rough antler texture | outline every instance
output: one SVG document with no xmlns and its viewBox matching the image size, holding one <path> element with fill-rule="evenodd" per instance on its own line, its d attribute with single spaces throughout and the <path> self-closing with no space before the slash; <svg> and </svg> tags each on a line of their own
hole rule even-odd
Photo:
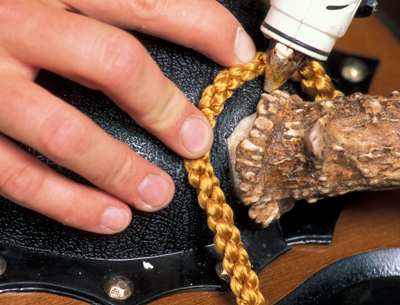
<svg viewBox="0 0 400 305">
<path fill-rule="evenodd" d="M 388 97 L 364 95 L 357 93 L 347 97 L 340 96 L 329 100 L 313 102 L 304 102 L 299 96 L 290 96 L 285 92 L 276 91 L 271 94 L 263 94 L 257 108 L 257 115 L 247 138 L 241 141 L 236 150 L 236 170 L 241 181 L 238 187 L 243 203 L 251 205 L 249 215 L 264 226 L 279 218 L 283 213 L 291 209 L 295 200 L 305 199 L 311 203 L 328 196 L 334 196 L 354 191 L 392 189 L 400 186 L 400 96 L 398 92 L 394 92 Z"/>
</svg>

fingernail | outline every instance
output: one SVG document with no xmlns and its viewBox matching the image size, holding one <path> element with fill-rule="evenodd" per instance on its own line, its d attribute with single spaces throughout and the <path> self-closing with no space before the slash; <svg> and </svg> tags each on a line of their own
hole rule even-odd
<svg viewBox="0 0 400 305">
<path fill-rule="evenodd" d="M 170 181 L 159 175 L 155 175 L 149 174 L 143 181 L 140 185 L 138 191 L 140 197 L 146 205 L 152 208 L 158 208 L 163 206 L 167 204 L 171 199 L 171 186 Z"/>
<path fill-rule="evenodd" d="M 118 232 L 123 230 L 127 226 L 128 218 L 128 214 L 126 210 L 118 207 L 108 207 L 104 212 L 102 216 L 102 226 L 112 231 Z"/>
<path fill-rule="evenodd" d="M 201 156 L 205 154 L 210 148 L 212 144 L 213 136 L 212 128 L 209 123 L 205 121 L 201 118 L 196 116 L 189 116 L 186 120 L 182 126 L 180 132 L 180 137 L 182 145 L 188 153 L 192 155 Z"/>
<path fill-rule="evenodd" d="M 246 64 L 253 61 L 255 57 L 256 53 L 256 49 L 254 43 L 248 34 L 240 27 L 239 26 L 236 38 L 235 47 L 235 55 L 238 61 L 243 64 Z"/>
</svg>

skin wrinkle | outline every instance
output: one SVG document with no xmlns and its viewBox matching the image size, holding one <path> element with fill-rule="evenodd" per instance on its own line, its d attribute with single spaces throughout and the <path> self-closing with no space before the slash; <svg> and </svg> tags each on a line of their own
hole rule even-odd
<svg viewBox="0 0 400 305">
<path fill-rule="evenodd" d="M 153 132 L 157 132 L 165 130 L 179 130 L 182 124 L 184 119 L 187 119 L 184 116 L 186 109 L 183 102 L 180 101 L 180 96 L 176 94 L 174 96 L 174 90 L 168 89 L 169 94 L 165 94 L 165 98 L 147 113 L 143 115 L 143 119 L 139 120 L 145 122 L 144 127 L 153 131 Z M 170 88 L 172 84 L 166 87 Z"/>
<path fill-rule="evenodd" d="M 139 52 L 140 48 L 132 36 L 124 32 L 118 32 L 118 36 L 108 31 L 101 32 L 97 31 L 97 27 L 94 23 L 90 35 L 85 35 L 77 40 L 73 38 L 67 43 L 72 46 L 77 45 L 85 46 L 85 49 L 79 53 L 84 53 L 85 57 L 77 69 L 70 69 L 65 76 L 74 79 L 78 78 L 81 83 L 90 88 L 105 91 L 109 90 L 118 91 L 132 78 L 132 72 L 136 72 L 133 68 L 132 57 L 136 52 L 136 58 L 144 53 Z M 77 19 L 77 27 L 80 25 Z M 75 32 L 72 28 L 71 33 Z M 86 38 L 90 38 L 89 42 Z M 75 73 L 79 70 L 79 74 Z M 98 63 L 102 63 L 100 66 Z"/>
<path fill-rule="evenodd" d="M 19 128 L 13 128 L 9 130 L 9 136 L 18 138 L 22 129 L 26 128 L 31 129 L 39 125 L 42 121 L 42 117 L 44 113 L 39 102 L 43 96 L 41 94 L 33 89 L 37 88 L 41 88 L 24 79 L 22 80 L 17 77 L 6 76 L 10 77 L 6 79 L 2 78 L 1 81 L 3 88 L 0 92 L 2 92 L 4 96 L 0 95 L 0 104 L 2 107 L 4 118 L 0 122 L 3 131 L 6 132 L 7 126 L 11 126 L 15 118 L 13 118 L 13 114 L 18 114 L 17 118 L 20 123 L 18 125 Z M 36 137 L 38 130 L 32 130 L 31 140 Z M 13 82 L 18 82 L 20 86 L 16 88 L 12 86 Z M 5 107 L 9 102 L 13 100 L 12 107 Z M 29 105 L 19 102 L 25 100 L 29 100 Z M 32 116 L 32 113 L 38 113 L 41 115 Z M 48 117 L 52 114 L 48 115 Z"/>
<path fill-rule="evenodd" d="M 18 164 L 18 171 L 15 171 L 15 166 L 11 169 L 2 172 L 2 176 L 6 178 L 1 182 L 0 189 L 10 198 L 15 201 L 22 202 L 28 202 L 28 200 L 35 197 L 40 191 L 45 179 L 44 175 L 33 174 L 35 173 L 34 166 L 32 166 L 28 160 L 25 164 Z"/>
<path fill-rule="evenodd" d="M 108 170 L 109 174 L 105 177 L 99 173 L 93 180 L 95 184 L 106 185 L 112 189 L 118 189 L 121 187 L 124 189 L 128 189 L 132 187 L 131 182 L 135 176 L 140 181 L 144 175 L 142 167 L 137 164 L 134 161 L 131 154 L 128 154 L 128 150 L 123 153 L 123 156 L 118 159 L 118 165 L 113 164 L 113 166 Z M 110 163 L 105 160 L 104 161 L 105 165 Z M 131 204 L 133 204 L 132 200 L 127 201 Z"/>
<path fill-rule="evenodd" d="M 68 206 L 64 206 L 64 211 L 62 217 L 60 218 L 60 222 L 64 224 L 72 225 L 77 223 L 77 219 L 79 219 L 79 217 L 76 213 L 77 210 L 81 209 L 83 205 L 86 205 L 86 201 L 80 196 L 82 195 L 78 193 L 74 193 L 71 200 L 68 201 Z"/>
<path fill-rule="evenodd" d="M 133 12 L 137 15 L 141 16 L 141 19 L 143 19 L 147 22 L 152 22 L 150 21 L 158 20 L 163 13 L 164 15 L 164 11 L 173 11 L 177 1 L 172 0 L 168 1 L 152 0 L 126 0 L 125 2 L 127 7 Z"/>
<path fill-rule="evenodd" d="M 43 153 L 51 159 L 58 160 L 62 165 L 66 165 L 73 161 L 90 147 L 92 143 L 84 140 L 90 138 L 90 134 L 87 134 L 87 129 L 84 123 L 75 116 L 75 113 L 60 113 L 59 109 L 54 109 L 42 123 L 38 127 L 38 140 L 43 148 Z"/>
<path fill-rule="evenodd" d="M 69 1 L 59 0 L 40 0 L 40 2 L 48 6 L 50 6 L 56 8 L 62 9 L 73 12 L 79 13 L 79 11 L 75 10 L 76 9 L 67 3 Z"/>
<path fill-rule="evenodd" d="M 91 58 L 91 66 L 94 66 L 96 62 L 100 62 L 104 64 L 95 73 L 100 71 L 100 75 L 93 76 L 98 84 L 100 90 L 117 92 L 120 91 L 125 92 L 143 90 L 142 82 L 137 82 L 138 79 L 142 80 L 145 75 L 151 74 L 145 72 L 145 66 L 141 59 L 148 56 L 142 45 L 133 37 L 125 32 L 121 32 L 116 36 L 105 35 L 103 34 L 93 42 L 93 50 L 101 49 L 102 53 Z M 88 50 L 87 54 L 92 53 L 92 50 Z M 106 44 L 105 48 L 98 47 Z"/>
<path fill-rule="evenodd" d="M 96 1 L 96 5 L 94 7 L 92 2 L 86 2 L 71 0 L 63 2 L 76 9 L 86 16 L 101 20 L 107 23 L 109 23 L 122 28 L 134 30 L 136 27 L 140 30 L 140 26 L 129 26 L 125 18 L 118 18 L 117 14 L 120 12 L 127 12 L 127 15 L 135 19 L 135 24 L 143 24 L 156 23 L 161 19 L 165 17 L 166 13 L 164 11 L 168 12 L 173 9 L 175 5 L 173 5 L 175 1 L 168 1 L 164 3 L 162 1 L 156 0 L 151 3 L 151 0 L 138 0 L 108 1 Z M 89 5 L 85 4 L 89 3 Z"/>
</svg>

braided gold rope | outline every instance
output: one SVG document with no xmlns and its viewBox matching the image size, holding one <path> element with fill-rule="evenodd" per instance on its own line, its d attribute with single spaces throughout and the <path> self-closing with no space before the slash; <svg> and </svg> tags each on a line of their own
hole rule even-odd
<svg viewBox="0 0 400 305">
<path fill-rule="evenodd" d="M 185 167 L 189 174 L 188 179 L 192 186 L 196 188 L 198 192 L 198 200 L 201 207 L 206 210 L 208 217 L 207 221 L 210 229 L 215 233 L 214 244 L 217 251 L 224 256 L 223 263 L 223 267 L 227 273 L 231 276 L 231 288 L 237 299 L 237 303 L 241 305 L 248 305 L 252 304 L 261 305 L 265 304 L 265 300 L 259 289 L 259 282 L 256 273 L 251 269 L 251 265 L 248 259 L 248 255 L 241 241 L 240 233 L 233 221 L 233 214 L 232 210 L 225 200 L 225 196 L 219 186 L 219 180 L 215 177 L 208 153 L 198 160 L 185 160 Z M 233 67 L 220 73 L 214 80 L 214 84 L 207 87 L 204 91 L 198 106 L 201 111 L 205 114 L 213 128 L 215 125 L 215 116 L 221 113 L 225 102 L 237 88 L 245 82 L 253 79 L 264 72 L 265 64 L 265 54 L 258 53 L 255 62 L 242 66 Z"/>
<path fill-rule="evenodd" d="M 293 75 L 291 79 L 296 82 L 301 82 L 301 86 L 303 91 L 308 94 L 311 99 L 317 100 L 331 99 L 335 97 L 343 94 L 343 93 L 335 89 L 332 83 L 330 78 L 323 67 L 320 63 L 314 61 L 310 62 L 307 59 L 305 65 L 298 71 Z"/>
<path fill-rule="evenodd" d="M 226 202 L 223 192 L 219 186 L 219 180 L 214 174 L 208 151 L 202 158 L 194 160 L 186 159 L 184 163 L 187 171 L 190 184 L 197 189 L 199 206 L 206 210 L 208 226 L 215 233 L 214 244 L 217 251 L 224 256 L 223 261 L 223 268 L 231 277 L 230 283 L 232 291 L 236 296 L 238 305 L 265 305 L 265 300 L 259 289 L 259 282 L 258 277 L 251 267 L 247 252 L 244 248 L 241 240 L 240 233 L 233 221 L 233 211 Z M 232 93 L 244 83 L 264 73 L 266 54 L 257 53 L 255 61 L 244 66 L 238 66 L 222 71 L 215 77 L 213 85 L 208 86 L 204 91 L 198 107 L 206 116 L 214 128 L 216 116 L 223 110 L 225 101 L 231 97 Z M 308 84 L 302 86 L 306 93 L 318 96 L 323 96 L 334 89 L 330 80 L 324 84 L 332 87 L 327 89 L 321 86 L 321 92 L 308 88 L 314 88 L 307 78 Z M 302 69 L 307 72 L 313 74 L 306 69 Z"/>
</svg>

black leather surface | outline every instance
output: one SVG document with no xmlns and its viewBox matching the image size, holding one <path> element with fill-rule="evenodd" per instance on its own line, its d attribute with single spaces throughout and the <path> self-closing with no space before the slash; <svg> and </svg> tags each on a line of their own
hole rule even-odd
<svg viewBox="0 0 400 305">
<path fill-rule="evenodd" d="M 154 137 L 140 127 L 101 92 L 90 90 L 66 79 L 42 70 L 38 77 L 37 82 L 62 99 L 78 108 L 111 135 L 125 143 L 135 151 L 169 173 L 174 179 L 176 186 L 176 194 L 171 204 L 161 211 L 154 213 L 145 213 L 134 210 L 133 222 L 124 232 L 110 236 L 97 235 L 76 230 L 62 225 L 54 221 L 18 206 L 5 199 L 0 197 L 0 243 L 16 245 L 87 258 L 100 258 L 123 259 L 157 255 L 195 248 L 212 243 L 212 235 L 207 226 L 205 213 L 198 206 L 195 190 L 189 185 L 181 157 L 174 153 Z M 223 68 L 198 53 L 162 40 L 137 33 L 131 33 L 141 40 L 167 77 L 176 83 L 193 104 L 197 104 L 204 89 Z M 212 150 L 212 163 L 226 195 L 227 201 L 234 209 L 239 226 L 253 226 L 247 215 L 247 208 L 241 206 L 232 194 L 225 139 L 229 136 L 239 120 L 253 112 L 261 94 L 263 79 L 259 78 L 245 85 L 235 92 L 222 114 L 218 117 L 215 132 L 215 140 Z M 223 0 L 222 3 L 235 15 L 255 41 L 259 50 L 265 50 L 268 42 L 261 34 L 259 27 L 268 9 L 256 0 Z M 86 180 L 70 171 L 55 164 L 39 153 L 23 145 L 21 146 L 60 173 L 80 183 L 89 184 Z M 294 88 L 286 86 L 284 89 L 294 92 Z"/>
</svg>

